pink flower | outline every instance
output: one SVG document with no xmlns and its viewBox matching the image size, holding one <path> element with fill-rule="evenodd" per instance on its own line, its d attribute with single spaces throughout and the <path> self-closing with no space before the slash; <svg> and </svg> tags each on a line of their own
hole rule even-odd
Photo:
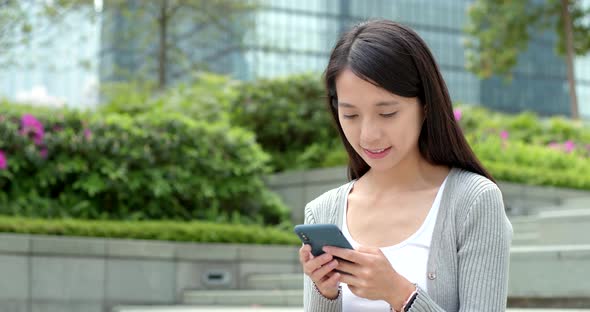
<svg viewBox="0 0 590 312">
<path fill-rule="evenodd" d="M 90 140 L 92 136 L 92 133 L 90 129 L 86 128 L 85 130 L 84 128 L 84 135 L 86 139 L 86 140 Z"/>
<path fill-rule="evenodd" d="M 503 130 L 502 132 L 501 130 L 500 136 L 502 140 L 507 140 L 509 136 L 509 133 L 507 131 Z"/>
<path fill-rule="evenodd" d="M 25 128 L 42 128 L 42 126 L 41 122 L 37 120 L 34 116 L 29 114 L 24 114 L 21 119 L 22 127 Z"/>
<path fill-rule="evenodd" d="M 6 169 L 7 167 L 7 158 L 3 151 L 0 150 L 0 169 Z"/>
<path fill-rule="evenodd" d="M 43 148 L 42 150 L 41 148 L 40 155 L 41 157 L 45 159 L 47 158 L 48 152 L 47 148 Z"/>
<path fill-rule="evenodd" d="M 569 140 L 564 143 L 564 147 L 565 151 L 569 153 L 573 151 L 575 148 L 575 143 L 573 141 Z"/>
<path fill-rule="evenodd" d="M 560 148 L 560 144 L 559 144 L 555 142 L 550 142 L 548 145 L 548 147 L 555 150 L 559 150 Z"/>
<path fill-rule="evenodd" d="M 26 136 L 32 136 L 33 139 L 36 145 L 42 144 L 44 135 L 43 125 L 32 115 L 28 114 L 24 114 L 21 120 L 22 129 L 20 133 Z"/>
<path fill-rule="evenodd" d="M 460 121 L 462 117 L 462 111 L 459 109 L 455 109 L 454 112 L 454 117 L 456 121 Z"/>
</svg>

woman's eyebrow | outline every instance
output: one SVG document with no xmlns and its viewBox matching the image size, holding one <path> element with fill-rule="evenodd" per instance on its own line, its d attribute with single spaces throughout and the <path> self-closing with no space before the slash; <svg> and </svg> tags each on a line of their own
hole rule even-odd
<svg viewBox="0 0 590 312">
<path fill-rule="evenodd" d="M 390 106 L 397 105 L 400 103 L 396 101 L 383 101 L 375 104 L 375 106 Z M 352 104 L 343 102 L 338 102 L 338 106 L 345 107 L 354 108 L 356 107 Z"/>
</svg>

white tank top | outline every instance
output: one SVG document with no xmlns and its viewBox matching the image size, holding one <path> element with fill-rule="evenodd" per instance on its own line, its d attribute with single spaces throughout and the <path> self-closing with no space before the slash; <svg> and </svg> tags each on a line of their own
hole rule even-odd
<svg viewBox="0 0 590 312">
<path fill-rule="evenodd" d="M 446 182 L 446 177 L 438 191 L 432 206 L 424 222 L 418 230 L 407 239 L 395 245 L 380 248 L 394 269 L 412 283 L 415 283 L 423 289 L 427 291 L 427 264 L 432 236 L 443 190 Z M 343 312 L 364 311 L 368 312 L 377 311 L 384 312 L 389 311 L 389 304 L 383 300 L 371 300 L 359 297 L 352 293 L 346 284 L 341 283 L 343 300 L 342 302 Z M 344 211 L 343 216 L 342 231 L 344 235 L 355 249 L 360 245 L 351 236 L 347 224 L 347 196 L 344 198 L 343 207 Z M 354 181 L 348 188 L 347 194 L 351 191 Z"/>
</svg>

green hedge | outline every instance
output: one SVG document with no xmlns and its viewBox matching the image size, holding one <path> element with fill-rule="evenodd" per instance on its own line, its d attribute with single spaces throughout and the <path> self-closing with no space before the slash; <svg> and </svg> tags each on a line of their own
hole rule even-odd
<svg viewBox="0 0 590 312">
<path fill-rule="evenodd" d="M 562 116 L 556 116 L 542 120 L 535 114 L 531 112 L 509 115 L 491 111 L 481 107 L 460 105 L 457 110 L 461 111 L 460 124 L 475 152 L 496 178 L 500 180 L 535 185 L 540 185 L 590 190 L 590 129 L 579 122 L 575 122 Z"/>
<path fill-rule="evenodd" d="M 547 146 L 552 143 L 557 145 L 565 143 L 569 141 L 575 148 L 579 152 L 584 155 L 589 155 L 590 139 L 590 128 L 584 125 L 579 121 L 574 121 L 562 116 L 555 116 L 542 120 L 534 112 L 525 112 L 518 114 L 510 115 L 492 111 L 483 107 L 479 106 L 458 105 L 457 111 L 461 111 L 460 124 L 465 133 L 480 138 L 484 138 L 488 136 L 497 136 L 503 131 L 505 131 L 510 141 L 519 141 L 524 143 L 543 146 Z"/>
<path fill-rule="evenodd" d="M 237 96 L 230 108 L 230 113 L 233 124 L 249 129 L 256 134 L 256 138 L 266 152 L 270 153 L 272 157 L 271 163 L 274 171 L 311 168 L 319 166 L 322 162 L 322 154 L 317 154 L 317 150 L 334 148 L 338 146 L 337 133 L 331 122 L 325 103 L 325 93 L 319 79 L 320 75 L 305 74 L 276 79 L 265 79 L 241 84 L 237 88 Z"/>
<path fill-rule="evenodd" d="M 471 144 L 475 152 L 497 180 L 528 184 L 590 190 L 590 160 L 585 156 L 573 152 L 567 153 L 542 146 L 537 146 L 518 141 L 505 141 L 489 138 L 488 140 Z"/>
<path fill-rule="evenodd" d="M 301 244 L 296 235 L 291 232 L 270 227 L 265 227 L 253 225 L 227 224 L 218 224 L 207 222 L 133 221 L 94 221 L 69 219 L 49 220 L 0 216 L 0 232 L 8 233 L 35 234 L 66 236 L 99 237 L 156 240 L 204 243 L 232 243 L 255 244 L 299 245 Z"/>
<path fill-rule="evenodd" d="M 200 73 L 194 77 L 194 82 L 187 84 L 181 83 L 175 87 L 167 89 L 163 92 L 158 92 L 154 86 L 132 82 L 126 82 L 110 83 L 105 86 L 106 103 L 100 106 L 98 112 L 102 114 L 125 114 L 133 116 L 144 114 L 156 114 L 172 112 L 179 112 L 192 119 L 210 122 L 230 122 L 230 110 L 239 94 L 237 87 L 241 84 L 227 77 L 209 73 Z"/>
<path fill-rule="evenodd" d="M 277 79 L 238 83 L 215 76 L 203 75 L 195 85 L 168 90 L 165 96 L 157 98 L 150 107 L 160 110 L 164 109 L 179 110 L 194 117 L 198 111 L 213 120 L 229 120 L 235 125 L 246 128 L 255 133 L 257 141 L 270 156 L 273 171 L 299 170 L 345 165 L 348 160 L 325 106 L 324 93 L 319 74 L 306 74 Z M 590 129 L 579 122 L 574 122 L 564 117 L 554 117 L 544 120 L 530 112 L 513 115 L 501 114 L 478 106 L 456 105 L 461 112 L 460 125 L 479 157 L 489 168 L 494 176 L 501 180 L 532 184 L 587 189 L 590 178 L 586 164 L 590 162 Z M 499 148 L 509 146 L 507 151 Z M 496 141 L 502 136 L 501 142 Z"/>
<path fill-rule="evenodd" d="M 590 190 L 590 159 L 584 155 L 584 151 L 575 150 L 570 152 L 539 145 L 535 145 L 516 140 L 504 140 L 497 134 L 482 137 L 472 134 L 467 136 L 469 142 L 478 157 L 497 180 L 532 185 L 552 186 L 577 189 Z M 347 155 L 343 148 L 323 152 L 326 156 L 324 166 L 329 167 L 347 165 Z"/>
<path fill-rule="evenodd" d="M 561 116 L 553 117 L 545 121 L 530 111 L 514 115 L 501 114 L 478 106 L 457 104 L 458 109 L 461 113 L 460 124 L 477 154 L 489 168 L 494 176 L 500 180 L 531 184 L 586 189 L 590 189 L 590 136 L 590 128 Z M 241 85 L 231 112 L 231 118 L 234 123 L 247 128 L 256 133 L 257 140 L 273 158 L 272 162 L 274 171 L 328 167 L 346 165 L 347 157 L 326 109 L 324 91 L 319 80 L 320 75 L 298 75 L 290 77 L 272 80 L 261 80 Z M 508 136 L 503 144 L 500 136 Z"/>
<path fill-rule="evenodd" d="M 0 114 L 4 120 L 0 125 L 0 150 L 8 157 L 8 168 L 0 171 L 0 214 L 53 218 L 69 217 L 87 219 L 171 219 L 182 220 L 199 219 L 223 222 L 235 220 L 248 223 L 278 224 L 288 220 L 288 210 L 276 195 L 266 189 L 262 177 L 271 171 L 267 165 L 269 157 L 256 142 L 253 134 L 247 130 L 230 126 L 223 122 L 196 121 L 179 113 L 167 113 L 161 112 L 141 115 L 84 113 L 61 110 L 46 110 L 2 103 Z M 36 129 L 23 134 L 23 116 L 31 112 L 44 128 L 40 141 L 35 141 Z"/>
<path fill-rule="evenodd" d="M 230 122 L 233 126 L 245 128 L 255 133 L 256 140 L 271 157 L 269 164 L 273 172 L 319 167 L 324 161 L 318 150 L 337 148 L 341 144 L 338 139 L 336 130 L 332 127 L 329 115 L 325 108 L 325 95 L 320 80 L 320 75 L 312 74 L 304 74 L 275 79 L 264 79 L 247 82 L 234 81 L 225 77 L 208 73 L 201 73 L 195 77 L 195 81 L 190 84 L 183 84 L 152 97 L 146 97 L 153 91 L 150 86 L 133 83 L 120 83 L 108 85 L 107 97 L 111 100 L 107 104 L 100 107 L 100 113 L 107 114 L 115 113 L 133 115 L 148 114 L 176 111 L 197 120 Z"/>
</svg>

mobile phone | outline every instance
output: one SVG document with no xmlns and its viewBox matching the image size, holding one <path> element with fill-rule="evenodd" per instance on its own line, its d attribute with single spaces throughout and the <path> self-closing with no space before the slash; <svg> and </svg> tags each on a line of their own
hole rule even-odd
<svg viewBox="0 0 590 312">
<path fill-rule="evenodd" d="M 311 246 L 312 250 L 311 252 L 314 257 L 317 257 L 325 252 L 321 249 L 325 246 L 333 246 L 342 248 L 353 249 L 352 245 L 348 241 L 337 226 L 333 224 L 302 224 L 294 226 L 294 231 L 303 243 Z"/>
</svg>

